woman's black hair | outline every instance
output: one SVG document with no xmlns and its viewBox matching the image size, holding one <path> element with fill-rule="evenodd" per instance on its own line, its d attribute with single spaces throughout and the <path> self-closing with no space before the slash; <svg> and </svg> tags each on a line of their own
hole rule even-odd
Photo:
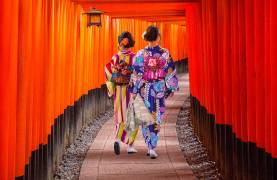
<svg viewBox="0 0 277 180">
<path fill-rule="evenodd" d="M 128 39 L 128 43 L 125 45 L 122 46 L 125 48 L 129 48 L 134 47 L 135 43 L 135 42 L 133 38 L 131 33 L 127 31 L 123 32 L 118 36 L 118 41 L 119 45 L 121 43 L 123 39 L 127 38 Z"/>
<path fill-rule="evenodd" d="M 144 40 L 152 42 L 152 41 L 156 41 L 157 39 L 160 35 L 159 29 L 155 26 L 152 25 L 148 27 L 143 37 L 144 39 Z"/>
</svg>

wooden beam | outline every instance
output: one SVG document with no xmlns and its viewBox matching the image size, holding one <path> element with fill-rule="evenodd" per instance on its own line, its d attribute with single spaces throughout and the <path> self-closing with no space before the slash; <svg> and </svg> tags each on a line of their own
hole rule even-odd
<svg viewBox="0 0 277 180">
<path fill-rule="evenodd" d="M 184 2 L 189 3 L 196 2 L 200 2 L 200 0 L 130 0 L 132 1 L 128 0 L 72 0 L 73 2 L 86 3 L 177 3 L 175 2 L 179 3 L 183 3 Z"/>
</svg>

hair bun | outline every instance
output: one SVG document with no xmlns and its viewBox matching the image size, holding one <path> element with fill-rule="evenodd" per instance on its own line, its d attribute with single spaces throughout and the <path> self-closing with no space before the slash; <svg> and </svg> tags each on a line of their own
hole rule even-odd
<svg viewBox="0 0 277 180">
<path fill-rule="evenodd" d="M 144 32 L 143 36 L 144 40 L 152 42 L 153 41 L 157 40 L 157 39 L 160 34 L 159 29 L 155 26 L 152 25 L 148 27 L 146 31 L 147 32 Z"/>
</svg>

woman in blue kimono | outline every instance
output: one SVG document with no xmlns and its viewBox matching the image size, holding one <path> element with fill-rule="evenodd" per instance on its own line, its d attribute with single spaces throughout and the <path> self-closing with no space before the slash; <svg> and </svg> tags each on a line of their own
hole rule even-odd
<svg viewBox="0 0 277 180">
<path fill-rule="evenodd" d="M 148 147 L 148 151 L 147 155 L 154 159 L 158 157 L 158 154 L 154 151 L 157 146 L 158 138 L 158 134 L 160 130 L 160 124 L 163 122 L 165 110 L 165 97 L 167 93 L 171 97 L 178 88 L 178 81 L 176 76 L 176 72 L 175 68 L 174 63 L 170 55 L 168 50 L 159 46 L 161 36 L 158 28 L 154 26 L 149 26 L 146 31 L 143 35 L 144 40 L 148 42 L 148 46 L 141 50 L 137 52 L 133 66 L 133 73 L 131 81 L 132 87 L 133 98 L 135 99 L 137 94 L 141 96 L 143 100 L 145 105 L 153 117 L 153 122 L 142 123 L 142 133 L 146 143 Z"/>
</svg>

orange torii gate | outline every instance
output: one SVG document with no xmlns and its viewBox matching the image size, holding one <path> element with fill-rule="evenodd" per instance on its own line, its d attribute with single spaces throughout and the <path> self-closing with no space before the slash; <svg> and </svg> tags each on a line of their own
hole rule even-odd
<svg viewBox="0 0 277 180">
<path fill-rule="evenodd" d="M 277 167 L 277 134 L 275 130 L 277 126 L 276 100 L 277 76 L 276 65 L 277 59 L 276 50 L 277 46 L 276 39 L 277 22 L 276 20 L 277 14 L 275 9 L 277 5 L 276 1 L 272 0 L 202 0 L 200 4 L 194 4 L 186 9 L 189 43 L 189 61 L 190 83 L 193 107 L 194 123 L 213 157 L 219 165 L 225 179 L 275 179 Z"/>
<path fill-rule="evenodd" d="M 122 30 L 129 30 L 134 34 L 136 42 L 135 50 L 141 49 L 145 45 L 140 36 L 148 24 L 156 24 L 160 28 L 163 35 L 162 44 L 172 52 L 174 59 L 178 60 L 189 57 L 190 84 L 195 126 L 214 158 L 220 165 L 220 169 L 226 177 L 236 179 L 256 177 L 268 179 L 276 177 L 277 139 L 277 113 L 276 98 L 277 81 L 276 60 L 277 4 L 275 0 L 135 0 L 131 1 L 123 0 L 2 0 L 0 4 L 0 138 L 1 147 L 0 158 L 0 177 L 4 179 L 11 179 L 25 175 L 26 167 L 31 163 L 34 152 L 38 151 L 40 147 L 49 145 L 49 136 L 56 131 L 52 128 L 60 121 L 62 115 L 68 113 L 66 108 L 75 106 L 85 95 L 89 94 L 88 101 L 103 93 L 104 74 L 102 69 L 116 50 L 116 37 Z M 87 28 L 86 17 L 81 14 L 93 7 L 106 11 L 102 18 L 102 28 Z M 185 44 L 188 37 L 189 47 Z"/>
<path fill-rule="evenodd" d="M 182 2 L 173 3 L 164 1 L 162 6 L 156 1 L 156 12 L 149 10 L 143 12 L 143 8 L 149 7 L 149 3 L 142 4 L 138 1 L 125 6 L 128 11 L 123 12 L 121 7 L 127 2 L 120 3 L 120 1 L 102 3 L 102 1 L 80 2 L 68 0 L 2 0 L 0 4 L 1 15 L 0 46 L 0 70 L 1 74 L 0 83 L 0 95 L 1 99 L 0 106 L 0 141 L 2 146 L 0 156 L 0 179 L 11 179 L 28 175 L 37 178 L 46 174 L 40 172 L 41 167 L 31 167 L 33 162 L 39 164 L 49 173 L 49 162 L 45 164 L 38 159 L 43 153 L 52 156 L 56 155 L 44 151 L 50 145 L 53 151 L 59 151 L 52 143 L 56 141 L 53 134 L 61 132 L 59 128 L 69 108 L 76 110 L 75 106 L 85 95 L 96 89 L 95 98 L 103 92 L 104 74 L 104 66 L 117 50 L 117 43 L 116 39 L 119 33 L 124 30 L 130 30 L 135 36 L 136 44 L 134 51 L 142 48 L 145 44 L 141 37 L 142 33 L 149 24 L 157 24 L 161 29 L 162 34 L 171 34 L 171 38 L 164 36 L 162 44 L 172 50 L 174 59 L 179 60 L 187 57 L 186 30 L 184 26 L 185 14 Z M 102 17 L 102 28 L 87 27 L 87 18 L 83 13 L 92 7 L 96 7 L 106 12 Z M 136 15 L 129 13 L 137 11 Z M 177 39 L 183 39 L 178 44 Z"/>
</svg>

